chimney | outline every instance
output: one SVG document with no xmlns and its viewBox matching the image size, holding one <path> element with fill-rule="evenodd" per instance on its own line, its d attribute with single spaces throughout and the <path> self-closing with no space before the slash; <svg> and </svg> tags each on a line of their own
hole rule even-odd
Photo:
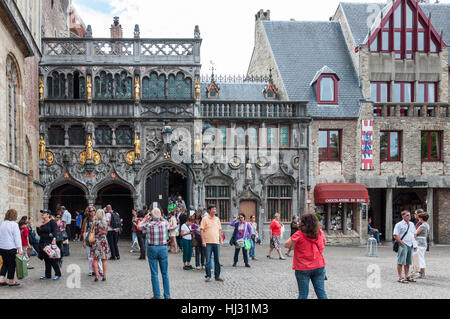
<svg viewBox="0 0 450 319">
<path fill-rule="evenodd" d="M 262 9 L 255 15 L 255 19 L 256 21 L 261 20 L 261 21 L 265 20 L 270 21 L 270 10 L 265 11 Z"/>
<path fill-rule="evenodd" d="M 123 38 L 123 31 L 122 27 L 119 22 L 119 17 L 115 16 L 117 17 L 114 17 L 114 21 L 112 25 L 110 31 L 112 40 L 113 39 L 119 39 Z"/>
</svg>

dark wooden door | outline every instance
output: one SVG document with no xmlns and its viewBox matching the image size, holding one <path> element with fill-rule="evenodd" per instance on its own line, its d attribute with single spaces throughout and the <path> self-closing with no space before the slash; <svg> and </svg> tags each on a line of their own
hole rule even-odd
<svg viewBox="0 0 450 319">
<path fill-rule="evenodd" d="M 154 202 L 158 202 L 165 211 L 166 211 L 168 205 L 169 179 L 169 173 L 167 170 L 163 170 L 163 171 L 153 174 L 147 178 L 146 185 L 146 202 L 147 206 L 151 209 Z"/>
<path fill-rule="evenodd" d="M 256 201 L 250 200 L 244 200 L 240 202 L 240 213 L 244 213 L 246 217 L 246 221 L 250 221 L 250 217 L 253 216 L 257 217 L 256 218 L 256 220 L 258 220 L 257 213 L 257 205 Z"/>
</svg>

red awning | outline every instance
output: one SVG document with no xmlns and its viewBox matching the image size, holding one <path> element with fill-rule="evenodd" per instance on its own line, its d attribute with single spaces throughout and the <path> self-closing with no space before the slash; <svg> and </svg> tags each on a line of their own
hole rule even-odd
<svg viewBox="0 0 450 319">
<path fill-rule="evenodd" d="M 314 190 L 314 198 L 316 204 L 341 203 L 369 203 L 369 196 L 366 187 L 360 184 L 355 184 L 335 183 L 333 184 L 317 184 Z"/>
</svg>

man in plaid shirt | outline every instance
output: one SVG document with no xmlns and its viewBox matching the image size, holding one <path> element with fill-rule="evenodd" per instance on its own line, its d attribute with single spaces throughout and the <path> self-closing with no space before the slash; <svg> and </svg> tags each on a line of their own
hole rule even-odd
<svg viewBox="0 0 450 319">
<path fill-rule="evenodd" d="M 158 263 L 160 267 L 162 275 L 164 292 L 164 299 L 170 299 L 170 291 L 168 271 L 168 251 L 166 245 L 167 243 L 168 223 L 165 219 L 161 217 L 161 212 L 159 208 L 154 208 L 151 213 L 146 215 L 142 221 L 138 224 L 138 228 L 141 228 L 143 233 L 146 234 L 148 248 L 147 249 L 147 253 L 151 274 L 151 278 L 154 297 L 152 299 L 160 299 L 161 296 L 158 275 Z"/>
</svg>

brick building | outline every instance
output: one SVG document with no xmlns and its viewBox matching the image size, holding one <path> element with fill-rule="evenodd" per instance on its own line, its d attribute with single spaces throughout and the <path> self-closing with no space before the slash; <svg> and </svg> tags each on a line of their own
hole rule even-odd
<svg viewBox="0 0 450 319">
<path fill-rule="evenodd" d="M 449 171 L 450 149 L 447 145 L 449 137 L 449 59 L 448 52 L 450 21 L 450 5 L 424 3 L 408 0 L 396 0 L 392 2 L 367 4 L 341 3 L 329 22 L 270 21 L 270 12 L 260 11 L 256 16 L 256 32 L 255 47 L 248 74 L 260 74 L 269 63 L 275 68 L 274 82 L 280 89 L 280 96 L 287 100 L 293 99 L 308 102 L 308 114 L 313 120 L 310 130 L 309 199 L 307 206 L 322 215 L 324 226 L 332 243 L 364 243 L 367 237 L 367 217 L 371 216 L 387 241 L 392 239 L 393 225 L 398 221 L 401 210 L 423 208 L 431 214 L 432 240 L 438 243 L 448 243 L 450 231 L 448 201 L 450 180 Z M 351 192 L 343 191 L 348 186 Z"/>
</svg>

